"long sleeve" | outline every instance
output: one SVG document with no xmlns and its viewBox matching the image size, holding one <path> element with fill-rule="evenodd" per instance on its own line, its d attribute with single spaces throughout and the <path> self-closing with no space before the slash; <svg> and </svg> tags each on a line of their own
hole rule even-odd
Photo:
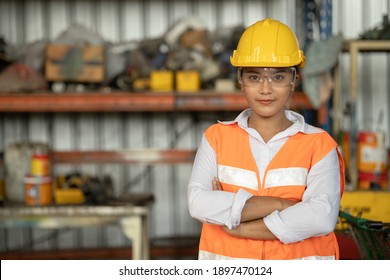
<svg viewBox="0 0 390 280">
<path fill-rule="evenodd" d="M 244 190 L 240 190 L 236 193 L 221 191 L 213 191 L 212 186 L 212 179 L 218 176 L 218 170 L 216 154 L 208 142 L 205 136 L 203 136 L 194 161 L 193 168 L 188 187 L 188 202 L 190 215 L 194 218 L 204 223 L 208 223 L 220 225 L 224 225 L 230 228 L 236 228 L 240 223 L 241 213 L 246 201 L 253 195 Z"/>
<path fill-rule="evenodd" d="M 282 242 L 288 244 L 288 243 L 297 242 L 310 237 L 324 235 L 334 230 L 335 225 L 338 217 L 340 197 L 340 175 L 338 158 L 336 148 L 335 148 L 319 162 L 312 167 L 308 175 L 307 182 L 307 188 L 301 202 L 282 211 L 275 211 L 263 219 L 265 224 L 276 237 Z"/>
</svg>

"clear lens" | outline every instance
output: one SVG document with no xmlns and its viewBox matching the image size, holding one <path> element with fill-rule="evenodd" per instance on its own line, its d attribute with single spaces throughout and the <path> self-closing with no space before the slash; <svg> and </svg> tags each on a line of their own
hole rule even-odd
<svg viewBox="0 0 390 280">
<path fill-rule="evenodd" d="M 248 68 L 240 69 L 238 75 L 240 84 L 249 87 L 256 87 L 263 83 L 267 80 L 269 84 L 273 87 L 283 87 L 288 86 L 293 84 L 295 80 L 296 72 L 295 67 L 289 68 Z"/>
</svg>

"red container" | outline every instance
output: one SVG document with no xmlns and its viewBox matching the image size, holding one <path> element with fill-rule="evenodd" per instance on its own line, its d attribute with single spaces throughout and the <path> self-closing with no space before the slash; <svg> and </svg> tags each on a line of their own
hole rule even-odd
<svg viewBox="0 0 390 280">
<path fill-rule="evenodd" d="M 387 190 L 388 182 L 388 174 L 386 170 L 378 174 L 374 172 L 359 172 L 358 177 L 358 188 L 362 190 L 378 189 L 383 190 Z"/>
</svg>

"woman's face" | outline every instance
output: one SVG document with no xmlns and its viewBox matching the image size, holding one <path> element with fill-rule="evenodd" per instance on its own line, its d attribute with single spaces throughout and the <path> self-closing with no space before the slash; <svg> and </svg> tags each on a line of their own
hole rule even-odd
<svg viewBox="0 0 390 280">
<path fill-rule="evenodd" d="M 261 117 L 268 118 L 275 115 L 284 114 L 284 110 L 289 107 L 290 102 L 294 88 L 295 78 L 296 75 L 295 68 L 261 68 L 250 67 L 244 68 L 238 70 L 239 82 L 249 105 L 255 113 Z"/>
</svg>

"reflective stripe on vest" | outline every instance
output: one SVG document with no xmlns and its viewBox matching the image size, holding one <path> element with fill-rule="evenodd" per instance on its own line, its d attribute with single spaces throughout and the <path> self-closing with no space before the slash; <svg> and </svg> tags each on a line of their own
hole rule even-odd
<svg viewBox="0 0 390 280">
<path fill-rule="evenodd" d="M 223 165 L 218 165 L 218 176 L 221 183 L 223 183 L 235 185 L 240 186 L 254 190 L 258 190 L 258 184 L 256 172 L 249 170 Z"/>
<path fill-rule="evenodd" d="M 277 169 L 269 170 L 266 178 L 264 188 L 269 188 L 282 186 L 305 185 L 306 183 L 306 179 L 308 174 L 308 170 L 304 168 L 294 167 L 288 168 L 281 168 Z"/>
<path fill-rule="evenodd" d="M 241 187 L 256 196 L 274 196 L 301 201 L 306 187 L 306 181 L 309 169 L 324 157 L 337 146 L 334 140 L 326 133 L 307 134 L 299 133 L 289 138 L 269 164 L 264 174 L 264 178 L 260 178 L 257 166 L 251 150 L 248 133 L 235 124 L 228 125 L 217 124 L 208 128 L 205 133 L 207 139 L 217 156 L 218 166 L 218 174 L 223 190 L 233 192 L 237 192 Z M 277 240 L 269 240 L 271 241 L 236 238 L 228 234 L 219 226 L 208 224 L 203 224 L 199 249 L 200 251 L 199 257 L 209 259 L 213 256 L 217 259 L 221 258 L 274 259 L 279 259 L 334 258 L 338 259 L 338 245 L 334 233 L 323 236 L 309 238 L 301 242 L 284 244 Z M 342 160 L 340 160 L 341 169 L 340 176 L 344 176 L 343 171 Z M 339 190 L 343 191 L 344 186 L 343 179 Z"/>
<path fill-rule="evenodd" d="M 265 183 L 264 188 L 268 188 L 284 186 L 293 185 L 305 185 L 308 172 L 305 168 L 292 167 L 290 168 L 282 168 L 270 170 L 268 171 Z M 256 172 L 235 167 L 222 165 L 218 165 L 218 176 L 221 183 L 223 183 L 240 186 L 254 190 L 258 190 L 258 183 L 257 179 Z"/>
</svg>

